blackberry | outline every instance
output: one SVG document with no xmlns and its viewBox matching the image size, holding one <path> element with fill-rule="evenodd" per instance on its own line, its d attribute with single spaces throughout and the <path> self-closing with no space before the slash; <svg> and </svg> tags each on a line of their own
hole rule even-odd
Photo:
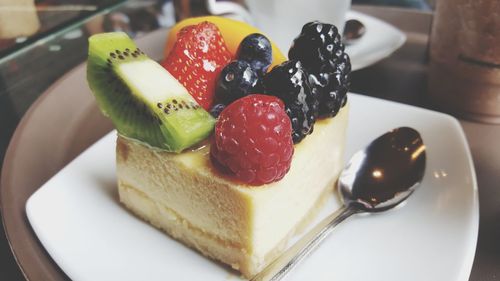
<svg viewBox="0 0 500 281">
<path fill-rule="evenodd" d="M 248 62 L 241 60 L 234 60 L 228 64 L 222 69 L 217 82 L 215 94 L 216 102 L 228 105 L 234 101 L 245 96 L 260 90 L 255 87 L 261 88 L 260 83 L 258 83 L 259 78 Z"/>
<path fill-rule="evenodd" d="M 299 36 L 295 38 L 292 46 L 289 51 L 289 58 L 300 61 L 309 74 L 308 79 L 312 89 L 313 94 L 318 98 L 319 104 L 319 117 L 332 117 L 336 115 L 342 106 L 344 106 L 347 100 L 347 95 L 350 85 L 350 78 L 351 66 L 349 56 L 345 52 L 345 48 L 341 41 L 341 37 L 337 29 L 334 25 L 317 22 L 305 23 Z"/>
<path fill-rule="evenodd" d="M 292 127 L 292 136 L 294 143 L 298 143 L 306 136 L 311 133 L 318 114 L 318 102 L 311 90 L 307 75 L 300 62 L 295 60 L 291 60 L 285 62 L 280 65 L 273 68 L 270 72 L 265 75 L 263 80 L 265 88 L 267 94 L 279 97 L 285 104 L 285 110 L 291 121 Z"/>
<path fill-rule="evenodd" d="M 313 94 L 318 98 L 319 104 L 319 108 L 318 112 L 320 117 L 334 117 L 339 111 L 347 102 L 347 92 L 348 92 L 350 83 L 348 75 L 345 75 L 342 68 L 343 64 L 339 64 L 336 69 L 331 69 L 327 71 L 309 75 L 309 82 L 310 82 Z"/>
</svg>

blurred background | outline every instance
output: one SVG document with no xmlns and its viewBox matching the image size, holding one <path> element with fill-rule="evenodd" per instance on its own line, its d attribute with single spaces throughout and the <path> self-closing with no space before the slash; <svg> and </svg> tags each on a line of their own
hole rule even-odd
<svg viewBox="0 0 500 281">
<path fill-rule="evenodd" d="M 20 119 L 36 98 L 50 85 L 64 73 L 84 61 L 86 57 L 87 39 L 90 34 L 106 31 L 124 31 L 135 38 L 160 27 L 168 27 L 174 24 L 178 18 L 207 14 L 204 1 L 182 0 L 135 0 L 130 1 L 118 0 L 73 0 L 69 1 L 47 0 L 34 1 L 30 0 L 0 0 L 0 51 L 0 158 L 2 160 L 11 135 Z M 351 4 L 384 5 L 429 10 L 434 6 L 436 0 L 353 0 Z M 181 11 L 186 6 L 183 2 L 188 2 L 191 6 L 189 11 Z M 173 1 L 179 2 L 177 6 L 181 10 L 175 11 Z M 43 71 L 49 66 L 52 71 Z M 24 6 L 18 3 L 27 2 Z M 17 9 L 12 10 L 14 4 Z M 110 9 L 114 12 L 107 13 Z M 22 76 L 16 75 L 23 72 Z M 116 6 L 120 6 L 116 11 Z"/>
</svg>

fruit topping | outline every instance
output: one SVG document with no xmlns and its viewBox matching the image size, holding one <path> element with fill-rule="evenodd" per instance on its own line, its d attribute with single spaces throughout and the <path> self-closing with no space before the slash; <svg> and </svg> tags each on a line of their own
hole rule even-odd
<svg viewBox="0 0 500 281">
<path fill-rule="evenodd" d="M 200 24 L 187 26 L 180 30 L 177 36 L 177 40 L 168 56 L 162 63 L 162 64 L 188 91 L 204 109 L 209 110 L 213 102 L 215 90 L 215 84 L 220 71 L 231 59 L 231 55 L 226 46 L 221 34 L 216 25 L 209 22 L 201 22 Z"/>
<path fill-rule="evenodd" d="M 219 76 L 216 88 L 216 98 L 217 102 L 227 105 L 238 99 L 243 97 L 251 93 L 255 93 L 254 87 L 257 85 L 258 77 L 257 75 L 248 62 L 241 60 L 235 60 L 225 66 L 222 70 Z"/>
<path fill-rule="evenodd" d="M 211 108 L 210 113 L 211 113 L 213 117 L 218 118 L 220 114 L 226 106 L 227 105 L 221 104 L 216 104 Z"/>
<path fill-rule="evenodd" d="M 222 111 L 216 124 L 214 142 L 211 147 L 211 158 L 215 165 L 239 180 L 251 185 L 260 185 L 280 180 L 289 170 L 294 149 L 291 136 L 291 123 L 284 110 L 284 105 L 281 100 L 273 96 L 254 94 L 242 98 L 232 103 Z"/>
<path fill-rule="evenodd" d="M 172 27 L 168 36 L 164 54 L 166 58 L 170 53 L 177 39 L 177 34 L 183 27 L 200 23 L 206 21 L 210 22 L 216 25 L 220 31 L 225 41 L 227 47 L 233 58 L 236 58 L 236 54 L 240 44 L 247 35 L 254 33 L 262 33 L 261 31 L 246 23 L 224 17 L 212 16 L 205 16 L 203 17 L 195 17 L 182 20 Z M 280 64 L 286 60 L 286 58 L 273 42 L 271 41 L 273 58 L 271 67 Z"/>
<path fill-rule="evenodd" d="M 240 44 L 239 48 L 237 52 L 237 58 L 241 60 L 247 61 L 257 73 L 260 76 L 264 75 L 267 71 L 272 62 L 272 49 L 271 44 L 268 38 L 261 34 L 257 33 L 253 33 L 245 37 Z"/>
<path fill-rule="evenodd" d="M 215 121 L 213 117 L 201 107 L 180 83 L 167 71 L 137 48 L 133 41 L 123 32 L 97 34 L 89 38 L 89 55 L 87 65 L 87 77 L 89 85 L 103 113 L 110 117 L 116 128 L 121 135 L 144 142 L 152 146 L 174 152 L 179 152 L 206 138 L 212 132 Z"/>
<path fill-rule="evenodd" d="M 344 46 L 341 41 L 341 37 L 337 29 L 334 25 L 317 22 L 305 23 L 299 36 L 295 38 L 292 46 L 289 51 L 289 59 L 300 60 L 309 75 L 309 81 L 312 88 L 312 92 L 317 96 L 319 103 L 319 117 L 332 117 L 336 115 L 340 109 L 347 101 L 347 94 L 350 84 L 350 74 L 351 68 L 349 56 L 344 51 Z"/>
<path fill-rule="evenodd" d="M 337 69 L 333 72 L 320 73 L 316 75 L 310 75 L 309 78 L 313 93 L 318 97 L 319 104 L 319 108 L 318 112 L 320 117 L 334 117 L 347 102 L 347 92 L 348 92 L 350 83 L 348 78 L 349 74 L 344 73 L 342 65 L 337 65 Z"/>
<path fill-rule="evenodd" d="M 292 126 L 292 136 L 294 143 L 298 143 L 307 135 L 312 133 L 314 124 L 318 115 L 318 101 L 312 92 L 308 81 L 308 77 L 302 66 L 300 61 L 291 60 L 274 67 L 264 78 L 264 84 L 266 89 L 266 93 L 278 97 L 284 101 L 287 115 L 289 116 Z"/>
</svg>

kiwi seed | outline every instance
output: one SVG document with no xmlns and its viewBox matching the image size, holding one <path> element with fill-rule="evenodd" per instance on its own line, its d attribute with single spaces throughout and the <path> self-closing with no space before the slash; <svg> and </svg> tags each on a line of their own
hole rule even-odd
<svg viewBox="0 0 500 281">
<path fill-rule="evenodd" d="M 139 49 L 135 46 L 133 41 L 124 33 L 104 33 L 93 35 L 89 40 L 89 55 L 87 66 L 87 78 L 91 89 L 102 111 L 111 118 L 119 133 L 132 139 L 136 139 L 152 146 L 171 152 L 180 152 L 207 137 L 213 130 L 215 119 L 207 112 L 203 110 L 188 110 L 188 105 L 195 102 L 183 86 L 178 81 L 155 62 L 150 59 Z M 144 75 L 150 72 L 155 75 Z"/>
</svg>

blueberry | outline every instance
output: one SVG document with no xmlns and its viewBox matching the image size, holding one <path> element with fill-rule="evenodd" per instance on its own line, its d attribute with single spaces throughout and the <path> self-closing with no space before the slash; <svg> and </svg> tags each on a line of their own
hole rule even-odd
<svg viewBox="0 0 500 281">
<path fill-rule="evenodd" d="M 211 115 L 216 118 L 218 118 L 218 117 L 222 111 L 223 111 L 226 106 L 223 104 L 215 104 L 210 110 Z"/>
<path fill-rule="evenodd" d="M 248 62 L 241 60 L 236 60 L 231 62 L 222 69 L 217 82 L 216 91 L 216 98 L 217 102 L 227 105 L 236 100 L 254 92 L 254 86 L 260 85 L 257 75 Z"/>
<path fill-rule="evenodd" d="M 240 44 L 237 54 L 237 59 L 244 60 L 250 63 L 252 67 L 257 73 L 260 76 L 264 75 L 272 62 L 272 47 L 270 42 L 268 38 L 261 34 L 257 33 L 253 33 L 245 37 Z"/>
</svg>

